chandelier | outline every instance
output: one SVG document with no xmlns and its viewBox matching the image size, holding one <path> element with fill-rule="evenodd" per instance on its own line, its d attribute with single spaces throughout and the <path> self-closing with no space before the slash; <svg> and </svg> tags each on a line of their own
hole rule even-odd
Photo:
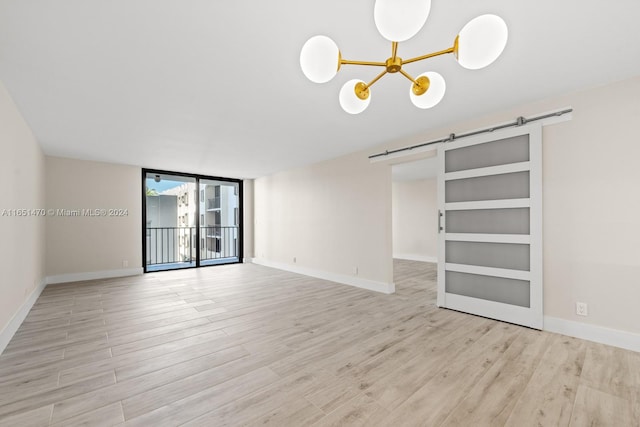
<svg viewBox="0 0 640 427">
<path fill-rule="evenodd" d="M 411 82 L 409 94 L 411 100 L 416 107 L 424 109 L 433 107 L 439 103 L 445 94 L 446 86 L 444 78 L 438 72 L 428 71 L 414 78 L 403 69 L 404 65 L 447 54 L 454 54 L 457 61 L 462 67 L 473 70 L 484 68 L 496 60 L 505 48 L 508 36 L 507 26 L 502 18 L 492 14 L 481 15 L 468 22 L 458 34 L 450 48 L 407 59 L 397 56 L 398 43 L 410 39 L 422 28 L 430 12 L 431 0 L 375 0 L 374 19 L 377 29 L 383 37 L 391 42 L 391 56 L 383 62 L 357 61 L 343 59 L 336 43 L 327 36 L 319 35 L 310 38 L 301 49 L 300 62 L 303 74 L 314 83 L 324 83 L 330 81 L 337 73 L 342 65 L 356 65 L 380 67 L 384 69 L 368 83 L 358 79 L 349 80 L 342 87 L 339 94 L 340 105 L 349 114 L 359 114 L 367 108 L 371 100 L 371 86 L 388 73 L 400 73 Z"/>
</svg>

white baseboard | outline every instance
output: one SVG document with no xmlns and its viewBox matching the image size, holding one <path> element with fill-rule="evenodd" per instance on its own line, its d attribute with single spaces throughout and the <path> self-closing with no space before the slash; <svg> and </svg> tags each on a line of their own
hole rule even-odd
<svg viewBox="0 0 640 427">
<path fill-rule="evenodd" d="M 416 261 L 435 263 L 437 263 L 437 257 L 432 256 L 428 256 L 416 254 L 393 254 L 393 259 L 398 259 Z"/>
<path fill-rule="evenodd" d="M 140 267 L 136 268 L 123 269 L 115 270 L 111 270 L 90 272 L 76 273 L 57 275 L 51 276 L 47 276 L 46 280 L 46 284 L 56 284 L 81 281 L 101 279 L 122 277 L 139 275 L 143 274 L 143 268 Z"/>
<path fill-rule="evenodd" d="M 255 264 L 287 271 L 308 276 L 348 285 L 386 294 L 391 294 L 395 292 L 395 284 L 375 281 L 354 276 L 351 276 L 303 267 L 256 258 L 251 260 Z"/>
<path fill-rule="evenodd" d="M 544 330 L 591 341 L 634 351 L 640 352 L 640 334 L 612 329 L 600 326 L 546 316 L 544 318 Z"/>
<path fill-rule="evenodd" d="M 46 286 L 46 280 L 44 279 L 38 284 L 29 297 L 22 305 L 12 318 L 0 333 L 0 355 L 2 354 L 8 344 L 11 340 L 18 329 L 21 325 L 36 301 Z"/>
</svg>

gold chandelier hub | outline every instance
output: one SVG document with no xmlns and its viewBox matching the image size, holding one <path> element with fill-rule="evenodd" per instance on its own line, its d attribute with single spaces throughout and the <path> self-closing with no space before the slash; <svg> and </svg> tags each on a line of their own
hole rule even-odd
<svg viewBox="0 0 640 427">
<path fill-rule="evenodd" d="M 402 58 L 395 56 L 397 57 L 392 57 L 387 59 L 385 63 L 386 68 L 387 72 L 391 73 L 395 73 L 400 71 L 402 67 Z"/>
<path fill-rule="evenodd" d="M 421 76 L 416 79 L 416 81 L 412 87 L 412 92 L 417 96 L 424 95 L 422 94 L 426 93 L 429 88 L 430 84 L 430 79 L 426 76 Z"/>
<path fill-rule="evenodd" d="M 354 88 L 355 93 L 358 98 L 362 100 L 366 100 L 369 96 L 370 92 L 368 86 L 363 82 L 357 82 Z"/>
</svg>

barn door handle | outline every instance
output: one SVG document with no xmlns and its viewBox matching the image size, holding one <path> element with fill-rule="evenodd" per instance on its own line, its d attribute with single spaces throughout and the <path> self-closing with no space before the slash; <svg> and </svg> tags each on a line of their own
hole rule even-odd
<svg viewBox="0 0 640 427">
<path fill-rule="evenodd" d="M 443 216 L 443 214 L 439 209 L 438 212 L 438 232 L 439 234 L 442 230 L 443 232 L 443 227 L 441 225 L 441 220 Z"/>
</svg>

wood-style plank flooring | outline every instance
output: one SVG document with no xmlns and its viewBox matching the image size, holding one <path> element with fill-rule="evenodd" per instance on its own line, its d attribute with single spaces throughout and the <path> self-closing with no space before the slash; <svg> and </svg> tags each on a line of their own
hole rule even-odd
<svg viewBox="0 0 640 427">
<path fill-rule="evenodd" d="M 0 358 L 0 426 L 175 426 L 221 426 L 230 425 L 319 426 L 338 425 L 361 426 L 504 426 L 583 426 L 587 425 L 640 426 L 640 354 L 620 349 L 437 308 L 435 304 L 435 264 L 395 260 L 396 294 L 391 296 L 250 264 L 225 266 L 150 274 L 144 276 L 48 286 Z"/>
</svg>

